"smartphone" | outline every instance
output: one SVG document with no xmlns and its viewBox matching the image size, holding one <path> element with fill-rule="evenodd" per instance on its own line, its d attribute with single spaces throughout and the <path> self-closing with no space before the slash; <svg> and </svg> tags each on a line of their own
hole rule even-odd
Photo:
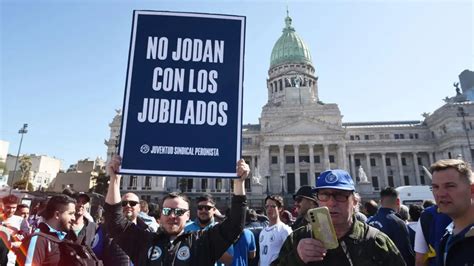
<svg viewBox="0 0 474 266">
<path fill-rule="evenodd" d="M 312 228 L 312 233 L 314 238 L 323 242 L 325 249 L 336 249 L 339 245 L 338 241 L 328 208 L 326 207 L 319 207 L 308 210 L 309 217 Z"/>
</svg>

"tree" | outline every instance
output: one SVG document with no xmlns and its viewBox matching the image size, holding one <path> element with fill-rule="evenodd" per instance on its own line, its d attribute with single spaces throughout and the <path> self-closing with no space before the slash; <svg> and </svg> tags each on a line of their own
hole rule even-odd
<svg viewBox="0 0 474 266">
<path fill-rule="evenodd" d="M 24 190 L 33 191 L 34 189 L 33 184 L 29 182 L 25 179 L 17 181 L 13 185 L 13 189 L 17 189 Z M 28 187 L 26 190 L 25 188 L 28 183 Z"/>
<path fill-rule="evenodd" d="M 24 155 L 19 159 L 20 165 L 19 164 L 20 174 L 20 179 L 23 180 L 29 181 L 31 167 L 32 165 L 31 158 L 28 156 Z"/>
<path fill-rule="evenodd" d="M 94 192 L 105 196 L 107 192 L 108 188 L 109 180 L 109 176 L 107 176 L 105 172 L 100 172 L 98 175 L 98 176 L 92 178 L 95 180 L 95 186 L 94 186 L 88 191 L 90 192 Z"/>
</svg>

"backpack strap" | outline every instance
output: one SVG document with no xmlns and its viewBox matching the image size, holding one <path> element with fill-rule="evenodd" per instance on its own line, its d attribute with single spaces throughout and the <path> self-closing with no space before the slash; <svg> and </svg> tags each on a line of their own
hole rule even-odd
<svg viewBox="0 0 474 266">
<path fill-rule="evenodd" d="M 432 226 L 433 220 L 434 219 L 433 214 L 430 210 L 427 210 L 423 212 L 420 217 L 419 222 L 421 224 L 422 232 L 424 236 L 426 243 L 430 244 L 430 227 Z"/>
</svg>

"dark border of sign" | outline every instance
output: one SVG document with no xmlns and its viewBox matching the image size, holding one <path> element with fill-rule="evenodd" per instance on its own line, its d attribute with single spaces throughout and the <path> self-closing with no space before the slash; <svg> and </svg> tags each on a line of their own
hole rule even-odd
<svg viewBox="0 0 474 266">
<path fill-rule="evenodd" d="M 158 11 L 148 10 L 134 10 L 133 15 L 131 34 L 129 49 L 129 55 L 127 69 L 122 118 L 118 150 L 118 154 L 123 158 L 124 142 L 126 131 L 126 125 L 128 109 L 128 101 L 130 93 L 130 82 L 132 74 L 133 59 L 138 15 L 143 14 L 156 14 L 174 16 L 201 17 L 214 18 L 220 18 L 240 20 L 242 24 L 241 31 L 241 44 L 240 59 L 239 82 L 238 116 L 237 135 L 236 163 L 241 157 L 242 150 L 241 143 L 242 121 L 242 116 L 243 112 L 242 108 L 243 94 L 244 66 L 246 22 L 246 17 L 244 16 L 221 14 L 190 12 Z M 164 175 L 191 177 L 219 177 L 238 178 L 235 172 L 230 173 L 202 172 L 176 171 L 148 170 L 128 169 L 120 168 L 119 173 L 124 174 L 155 175 L 155 176 Z"/>
</svg>

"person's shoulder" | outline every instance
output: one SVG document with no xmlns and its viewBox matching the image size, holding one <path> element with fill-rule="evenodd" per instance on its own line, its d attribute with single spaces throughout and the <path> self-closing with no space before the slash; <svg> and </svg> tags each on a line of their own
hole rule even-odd
<svg viewBox="0 0 474 266">
<path fill-rule="evenodd" d="M 286 231 L 291 233 L 293 231 L 291 227 L 286 224 L 281 222 L 282 223 L 278 223 L 277 226 L 279 231 Z"/>
<path fill-rule="evenodd" d="M 185 225 L 185 229 L 184 227 L 185 232 L 189 232 L 198 231 L 200 229 L 198 225 L 193 221 Z"/>
</svg>

